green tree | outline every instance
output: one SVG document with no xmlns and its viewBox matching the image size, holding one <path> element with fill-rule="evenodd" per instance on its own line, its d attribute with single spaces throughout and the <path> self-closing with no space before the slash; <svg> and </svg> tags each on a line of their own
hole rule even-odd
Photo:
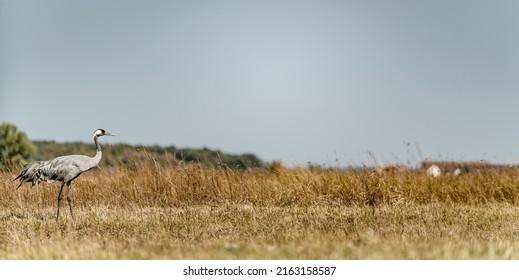
<svg viewBox="0 0 519 280">
<path fill-rule="evenodd" d="M 0 123 L 0 169 L 11 169 L 20 167 L 25 164 L 31 159 L 33 154 L 35 151 L 35 147 L 28 138 L 25 132 L 19 130 L 14 124 L 8 123 Z"/>
</svg>

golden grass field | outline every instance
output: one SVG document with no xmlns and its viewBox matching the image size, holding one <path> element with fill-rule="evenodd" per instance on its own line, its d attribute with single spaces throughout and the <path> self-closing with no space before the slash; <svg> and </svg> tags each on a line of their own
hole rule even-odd
<svg viewBox="0 0 519 280">
<path fill-rule="evenodd" d="M 519 259 L 519 170 L 482 171 L 461 176 L 428 177 L 420 172 L 407 172 L 383 175 L 370 171 L 279 169 L 272 171 L 238 171 L 194 165 L 167 167 L 143 164 L 134 168 L 99 168 L 82 175 L 72 183 L 76 220 L 71 220 L 66 200 L 63 200 L 60 223 L 55 222 L 56 205 L 60 182 L 33 186 L 26 184 L 16 191 L 15 173 L 0 173 L 0 259 Z"/>
</svg>

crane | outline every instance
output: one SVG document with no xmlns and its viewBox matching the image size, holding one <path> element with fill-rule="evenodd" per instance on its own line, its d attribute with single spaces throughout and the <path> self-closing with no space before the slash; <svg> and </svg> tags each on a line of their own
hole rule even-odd
<svg viewBox="0 0 519 280">
<path fill-rule="evenodd" d="M 26 165 L 19 175 L 14 179 L 15 181 L 19 179 L 20 183 L 17 188 L 18 190 L 24 182 L 31 182 L 33 186 L 43 181 L 49 182 L 54 180 L 61 181 L 61 187 L 57 198 L 58 202 L 56 221 L 59 222 L 60 208 L 64 186 L 67 185 L 67 198 L 71 216 L 74 220 L 73 206 L 71 194 L 71 182 L 81 174 L 97 166 L 102 158 L 102 153 L 98 138 L 102 136 L 116 136 L 113 134 L 108 132 L 103 129 L 96 129 L 93 135 L 93 139 L 95 143 L 97 151 L 94 157 L 91 157 L 83 155 L 72 155 L 62 156 L 46 161 L 39 161 Z"/>
</svg>

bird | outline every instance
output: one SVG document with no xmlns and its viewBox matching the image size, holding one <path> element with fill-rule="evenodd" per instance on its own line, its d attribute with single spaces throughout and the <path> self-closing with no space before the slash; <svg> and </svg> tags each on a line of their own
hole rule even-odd
<svg viewBox="0 0 519 280">
<path fill-rule="evenodd" d="M 100 128 L 95 130 L 93 137 L 97 150 L 95 156 L 91 157 L 83 155 L 70 155 L 57 157 L 53 159 L 45 161 L 39 161 L 26 165 L 21 172 L 13 181 L 19 180 L 20 182 L 17 188 L 18 190 L 24 182 L 30 182 L 33 186 L 43 181 L 49 182 L 56 181 L 61 181 L 61 187 L 57 199 L 57 207 L 56 222 L 59 222 L 60 208 L 64 186 L 67 185 L 67 198 L 71 216 L 74 221 L 73 203 L 71 195 L 71 182 L 80 175 L 85 172 L 92 169 L 98 165 L 102 157 L 102 152 L 98 137 L 105 136 L 115 136 L 115 135 Z"/>
</svg>

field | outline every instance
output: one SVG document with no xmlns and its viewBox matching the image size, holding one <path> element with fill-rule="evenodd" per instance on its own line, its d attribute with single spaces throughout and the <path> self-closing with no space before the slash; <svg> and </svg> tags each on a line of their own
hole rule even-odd
<svg viewBox="0 0 519 280">
<path fill-rule="evenodd" d="M 519 169 L 479 171 L 458 176 L 428 177 L 421 172 L 404 172 L 384 175 L 369 171 L 287 169 L 240 171 L 194 165 L 164 166 L 144 164 L 130 168 L 100 168 L 80 176 L 72 185 L 76 220 L 70 218 L 66 199 L 63 200 L 60 223 L 55 222 L 57 195 L 60 183 L 42 184 L 32 187 L 28 183 L 16 191 L 15 173 L 0 173 L 0 259 L 519 259 Z"/>
</svg>

